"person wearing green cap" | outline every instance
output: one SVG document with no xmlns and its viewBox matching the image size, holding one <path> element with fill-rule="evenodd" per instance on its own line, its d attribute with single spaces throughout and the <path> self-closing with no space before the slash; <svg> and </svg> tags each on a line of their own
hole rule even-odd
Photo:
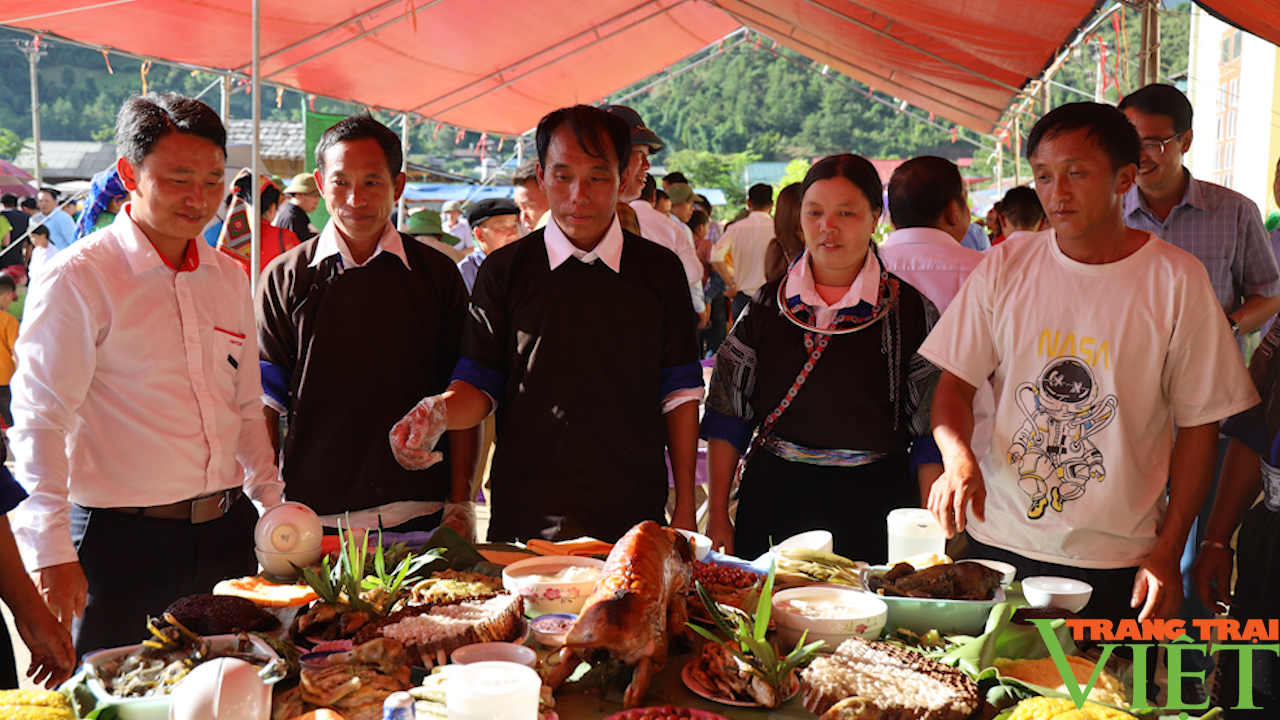
<svg viewBox="0 0 1280 720">
<path fill-rule="evenodd" d="M 275 227 L 292 230 L 299 240 L 304 242 L 315 236 L 317 232 L 310 222 L 309 214 L 316 210 L 320 201 L 320 194 L 313 176 L 308 173 L 301 173 L 294 176 L 288 186 L 284 188 L 283 192 L 287 199 L 279 207 L 271 224 Z"/>
<path fill-rule="evenodd" d="M 443 231 L 441 217 L 438 212 L 428 209 L 422 209 L 409 215 L 404 232 L 415 237 L 418 241 L 442 253 L 455 263 L 461 261 L 465 256 L 457 247 L 460 243 L 460 239 Z"/>
</svg>

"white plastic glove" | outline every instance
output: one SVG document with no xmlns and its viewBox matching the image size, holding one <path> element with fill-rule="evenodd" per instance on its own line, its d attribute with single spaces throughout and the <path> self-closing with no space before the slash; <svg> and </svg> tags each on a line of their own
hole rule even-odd
<svg viewBox="0 0 1280 720">
<path fill-rule="evenodd" d="M 425 397 L 407 415 L 394 425 L 389 434 L 391 448 L 393 455 L 404 468 L 410 470 L 423 470 L 441 461 L 443 457 L 442 452 L 432 452 L 447 426 L 446 413 L 446 403 L 441 395 Z"/>
<path fill-rule="evenodd" d="M 445 504 L 441 525 L 447 527 L 456 532 L 461 538 L 469 543 L 475 543 L 475 528 L 476 524 L 475 503 L 471 501 L 454 502 L 450 501 Z"/>
</svg>

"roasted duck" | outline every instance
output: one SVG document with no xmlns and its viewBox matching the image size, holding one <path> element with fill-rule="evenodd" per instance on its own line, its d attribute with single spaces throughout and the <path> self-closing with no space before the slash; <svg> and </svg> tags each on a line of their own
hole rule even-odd
<svg viewBox="0 0 1280 720">
<path fill-rule="evenodd" d="M 869 588 L 882 595 L 942 599 L 977 600 L 989 600 L 993 598 L 1002 578 L 1001 573 L 978 563 L 968 562 L 939 565 L 918 571 L 905 563 L 899 563 L 883 576 L 869 579 Z"/>
<path fill-rule="evenodd" d="M 664 528 L 652 521 L 646 521 L 631 529 L 614 547 L 591 596 L 587 600 L 578 619 L 568 633 L 564 655 L 547 684 L 558 689 L 582 659 L 595 664 L 610 657 L 636 669 L 624 696 L 624 705 L 628 709 L 641 705 L 653 675 L 666 665 L 670 638 L 688 639 L 686 593 L 691 582 L 693 555 L 689 542 L 676 531 Z"/>
</svg>

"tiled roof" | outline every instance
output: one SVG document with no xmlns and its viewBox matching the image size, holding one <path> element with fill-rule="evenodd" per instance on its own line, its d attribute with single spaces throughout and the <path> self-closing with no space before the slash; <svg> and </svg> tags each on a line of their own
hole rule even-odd
<svg viewBox="0 0 1280 720">
<path fill-rule="evenodd" d="M 47 181 L 60 181 L 74 179 L 87 180 L 97 173 L 115 165 L 117 158 L 115 147 L 113 143 L 70 141 L 42 141 L 40 158 L 43 179 Z M 34 150 L 30 147 L 25 147 L 13 161 L 15 165 L 34 175 Z"/>
<path fill-rule="evenodd" d="M 299 122 L 262 120 L 260 124 L 259 136 L 260 142 L 260 158 L 301 159 L 305 156 L 305 138 L 303 124 Z M 232 119 L 229 124 L 228 144 L 241 144 L 248 145 L 252 143 L 252 120 Z"/>
</svg>

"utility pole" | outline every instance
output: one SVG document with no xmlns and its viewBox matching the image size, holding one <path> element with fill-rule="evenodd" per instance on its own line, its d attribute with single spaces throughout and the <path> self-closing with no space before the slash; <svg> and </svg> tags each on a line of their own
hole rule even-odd
<svg viewBox="0 0 1280 720">
<path fill-rule="evenodd" d="M 43 185 L 40 153 L 41 139 L 41 129 L 38 86 L 38 65 L 40 57 L 47 54 L 47 49 L 40 46 L 40 37 L 25 41 L 15 41 L 19 49 L 28 57 L 30 69 L 30 82 L 32 113 L 34 168 L 33 175 L 38 189 Z"/>
<path fill-rule="evenodd" d="M 1139 71 L 1140 85 L 1145 86 L 1159 81 L 1160 53 L 1159 55 L 1160 40 L 1158 0 L 1143 0 L 1141 8 L 1141 49 L 1139 55 Z"/>
</svg>

